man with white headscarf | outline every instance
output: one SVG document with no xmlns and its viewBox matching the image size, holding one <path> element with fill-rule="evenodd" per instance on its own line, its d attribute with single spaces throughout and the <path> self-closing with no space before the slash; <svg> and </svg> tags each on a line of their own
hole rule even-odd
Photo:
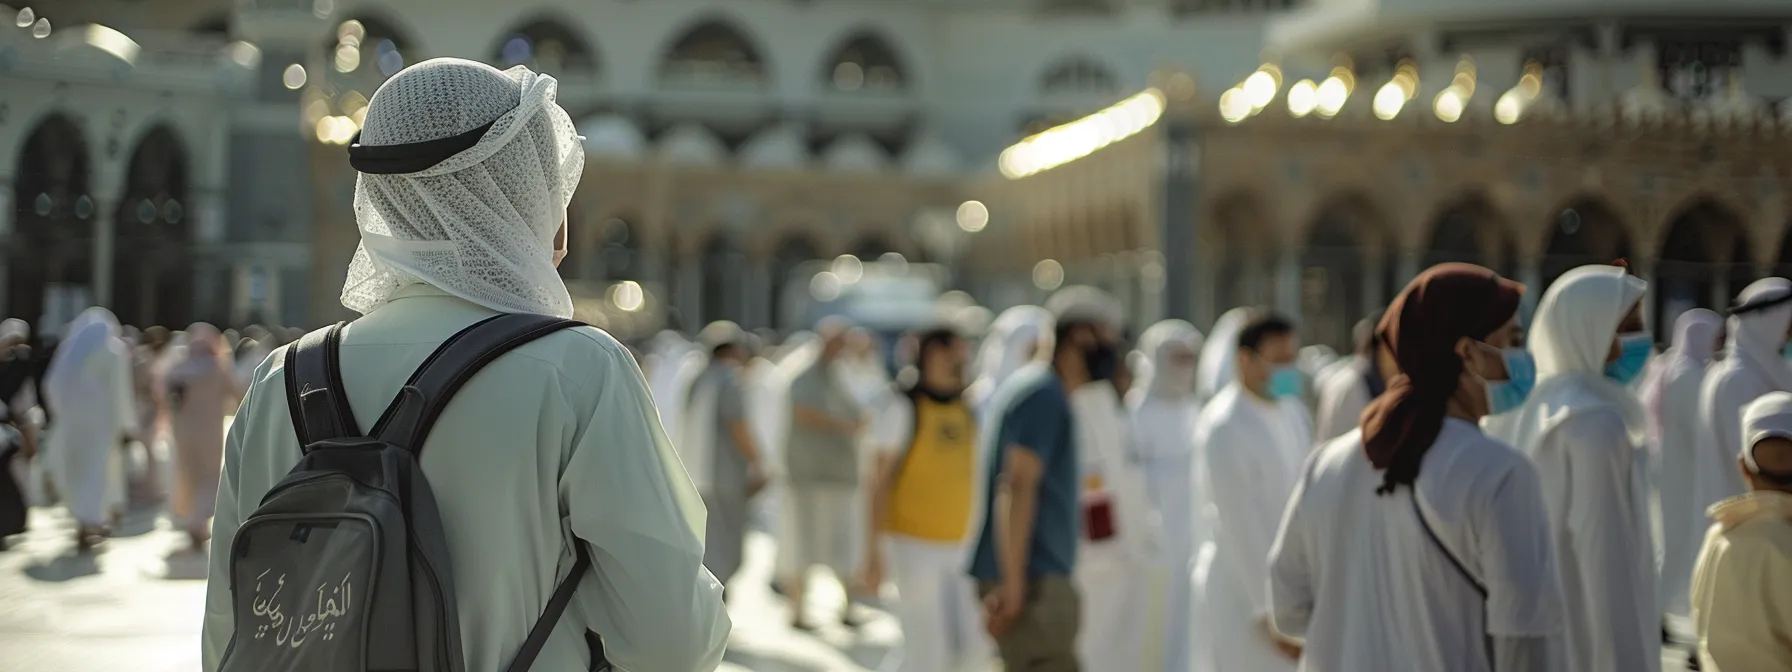
<svg viewBox="0 0 1792 672">
<path fill-rule="evenodd" d="M 989 400 L 997 387 L 1025 365 L 1034 360 L 1050 326 L 1051 316 L 1043 307 L 1029 305 L 1011 307 L 996 318 L 980 347 L 976 360 L 977 378 L 967 390 L 967 398 L 978 408 L 980 416 L 985 416 Z"/>
<path fill-rule="evenodd" d="M 1148 377 L 1139 393 L 1130 396 L 1132 447 L 1146 476 L 1147 493 L 1160 522 L 1162 560 L 1168 572 L 1167 591 L 1161 592 L 1161 630 L 1163 667 L 1166 672 L 1187 672 L 1192 664 L 1191 643 L 1184 633 L 1207 630 L 1189 623 L 1192 598 L 1192 574 L 1196 548 L 1207 536 L 1197 520 L 1195 487 L 1199 481 L 1193 441 L 1194 423 L 1200 409 L 1194 395 L 1197 359 L 1202 346 L 1202 336 L 1191 324 L 1180 320 L 1164 320 L 1143 331 L 1138 349 L 1148 361 Z"/>
<path fill-rule="evenodd" d="M 1553 282 L 1538 304 L 1527 344 L 1536 362 L 1537 385 L 1512 422 L 1509 443 L 1536 462 L 1549 513 L 1567 616 L 1565 645 L 1571 670 L 1651 671 L 1660 669 L 1661 659 L 1655 571 L 1648 516 L 1649 496 L 1645 452 L 1646 417 L 1628 386 L 1640 374 L 1653 346 L 1643 326 L 1640 304 L 1647 284 L 1618 266 L 1594 265 L 1573 269 Z"/>
<path fill-rule="evenodd" d="M 711 347 L 708 365 L 691 388 L 676 441 L 684 465 L 703 498 L 708 514 L 704 564 L 725 587 L 744 561 L 744 544 L 750 512 L 749 503 L 765 487 L 767 478 L 758 440 L 750 425 L 746 407 L 743 372 L 748 356 L 747 334 L 732 322 L 715 322 L 705 328 L 700 340 Z"/>
<path fill-rule="evenodd" d="M 1693 566 L 1702 537 L 1704 503 L 1697 500 L 1696 473 L 1734 467 L 1715 452 L 1706 448 L 1698 413 L 1700 392 L 1706 372 L 1720 342 L 1722 318 L 1710 310 L 1695 308 L 1678 316 L 1672 346 L 1662 355 L 1656 376 L 1643 389 L 1643 402 L 1650 421 L 1659 464 L 1656 489 L 1661 528 L 1662 558 L 1658 575 L 1658 593 L 1664 613 L 1683 617 L 1690 616 L 1689 588 Z"/>
<path fill-rule="evenodd" d="M 81 313 L 69 326 L 69 337 L 57 347 L 48 369 L 44 388 L 48 404 L 56 410 L 55 423 L 47 437 L 43 456 L 59 496 L 77 522 L 77 547 L 85 552 L 105 536 L 108 519 L 123 503 L 122 468 L 120 440 L 135 429 L 137 418 L 131 376 L 131 353 L 120 336 L 120 326 L 110 311 L 95 307 Z"/>
<path fill-rule="evenodd" d="M 1296 368 L 1298 341 L 1291 320 L 1257 308 L 1241 314 L 1230 339 L 1235 375 L 1202 409 L 1196 422 L 1195 439 L 1203 482 L 1197 486 L 1206 499 L 1204 526 L 1212 532 L 1215 548 L 1211 566 L 1198 580 L 1199 605 L 1214 644 L 1200 667 L 1225 672 L 1236 670 L 1263 672 L 1295 669 L 1299 646 L 1278 634 L 1270 624 L 1267 560 L 1279 520 L 1312 443 L 1307 407 L 1299 397 L 1301 372 Z"/>
<path fill-rule="evenodd" d="M 1727 462 L 1731 451 L 1739 444 L 1741 408 L 1756 398 L 1773 391 L 1792 391 L 1792 370 L 1782 355 L 1792 329 L 1792 280 L 1774 277 L 1757 280 L 1741 292 L 1728 320 L 1728 341 L 1725 358 L 1708 371 L 1700 394 L 1699 412 L 1705 435 L 1704 450 L 1715 457 L 1697 462 L 1701 466 Z M 1734 468 L 1710 469 L 1700 468 L 1696 474 L 1697 505 L 1703 507 L 1743 493 L 1746 486 Z"/>
<path fill-rule="evenodd" d="M 516 656 L 557 586 L 575 564 L 574 544 L 585 544 L 592 564 L 533 664 L 536 669 L 589 669 L 594 655 L 584 633 L 601 634 L 604 656 L 618 670 L 697 670 L 718 666 L 731 626 L 721 602 L 721 586 L 703 566 L 706 511 L 661 424 L 641 371 L 625 347 L 597 328 L 577 327 L 553 332 L 492 361 L 465 383 L 422 447 L 421 468 L 437 498 L 459 609 L 461 642 L 467 670 L 501 670 Z M 374 418 L 429 354 L 450 335 L 501 312 L 571 317 L 572 303 L 555 267 L 565 254 L 567 208 L 583 170 L 584 156 L 568 115 L 555 101 L 556 81 L 520 66 L 504 71 L 464 59 L 432 59 L 407 68 L 383 83 L 370 102 L 362 132 L 348 152 L 358 176 L 354 202 L 362 243 L 350 265 L 341 303 L 364 315 L 341 332 L 340 365 L 353 418 Z M 260 366 L 227 438 L 215 520 L 202 647 L 205 670 L 217 670 L 234 634 L 231 547 L 242 521 L 302 456 L 286 401 L 284 356 L 277 352 Z"/>
<path fill-rule="evenodd" d="M 1252 308 L 1240 307 L 1231 310 L 1221 316 L 1215 323 L 1204 346 L 1198 363 L 1197 398 L 1204 404 L 1213 398 L 1233 382 L 1236 366 L 1236 343 L 1238 334 L 1252 313 Z"/>
</svg>

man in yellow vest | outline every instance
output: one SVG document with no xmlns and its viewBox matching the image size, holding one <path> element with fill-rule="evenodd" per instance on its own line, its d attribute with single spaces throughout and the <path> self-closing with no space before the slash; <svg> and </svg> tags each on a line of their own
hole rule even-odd
<svg viewBox="0 0 1792 672">
<path fill-rule="evenodd" d="M 976 447 L 978 437 L 972 408 L 963 395 L 968 347 L 952 330 L 941 328 L 914 335 L 914 367 L 904 372 L 894 400 L 875 422 L 873 440 L 877 453 L 871 492 L 862 585 L 875 590 L 883 581 L 888 553 L 890 575 L 900 595 L 896 610 L 904 635 L 904 645 L 882 669 L 903 672 L 951 672 L 988 669 L 993 651 L 980 621 L 974 584 L 964 569 L 980 481 Z"/>
</svg>

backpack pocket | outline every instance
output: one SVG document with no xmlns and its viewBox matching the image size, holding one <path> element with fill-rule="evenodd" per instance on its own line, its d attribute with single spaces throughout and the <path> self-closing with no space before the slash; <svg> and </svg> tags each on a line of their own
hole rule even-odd
<svg viewBox="0 0 1792 672">
<path fill-rule="evenodd" d="M 364 667 L 370 616 L 383 549 L 380 525 L 372 516 L 355 513 L 330 514 L 294 513 L 254 515 L 239 529 L 232 545 L 230 586 L 236 630 L 221 665 L 221 670 L 358 670 Z"/>
</svg>

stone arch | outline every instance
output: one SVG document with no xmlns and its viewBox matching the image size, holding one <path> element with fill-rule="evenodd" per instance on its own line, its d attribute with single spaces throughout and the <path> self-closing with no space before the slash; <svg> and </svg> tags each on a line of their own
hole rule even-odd
<svg viewBox="0 0 1792 672">
<path fill-rule="evenodd" d="M 1044 67 L 1036 80 L 1039 94 L 1045 97 L 1062 97 L 1113 96 L 1121 93 L 1122 83 L 1114 68 L 1101 59 L 1085 54 L 1074 54 L 1054 60 Z"/>
<path fill-rule="evenodd" d="M 1511 229 L 1509 218 L 1485 192 L 1477 189 L 1467 191 L 1442 203 L 1430 220 L 1429 238 L 1424 248 L 1423 267 L 1449 262 L 1465 262 L 1486 266 L 1510 278 L 1514 273 L 1518 259 L 1517 241 Z"/>
<path fill-rule="evenodd" d="M 1609 263 L 1618 258 L 1630 256 L 1635 248 L 1630 238 L 1630 229 L 1615 206 L 1603 197 L 1590 194 L 1581 194 L 1566 199 L 1562 206 L 1549 213 L 1543 229 L 1541 279 L 1545 288 L 1564 272 L 1580 265 Z"/>
<path fill-rule="evenodd" d="M 1273 299 L 1272 270 L 1278 250 L 1273 207 L 1263 195 L 1253 190 L 1239 190 L 1224 194 L 1216 200 L 1207 218 L 1207 225 L 1198 227 L 1196 236 L 1197 253 L 1206 281 L 1199 283 L 1210 288 L 1214 317 L 1235 306 L 1271 303 Z"/>
<path fill-rule="evenodd" d="M 1737 210 L 1714 198 L 1698 196 L 1676 209 L 1663 228 L 1653 281 L 1655 333 L 1666 337 L 1681 312 L 1696 307 L 1722 309 L 1728 306 L 1734 294 L 1754 279 L 1750 240 L 1744 219 Z"/>
<path fill-rule="evenodd" d="M 7 262 L 6 313 L 35 321 L 50 311 L 50 294 L 78 287 L 88 292 L 85 298 L 70 299 L 74 303 L 91 304 L 91 238 L 97 203 L 93 195 L 93 162 L 88 137 L 71 117 L 54 113 L 41 118 L 26 135 L 18 155 L 12 187 L 10 232 L 4 243 Z M 86 305 L 57 306 L 53 319 L 66 320 Z"/>
<path fill-rule="evenodd" d="M 1385 210 L 1360 191 L 1343 191 L 1320 201 L 1305 225 L 1305 236 L 1300 249 L 1300 318 L 1306 337 L 1310 342 L 1347 350 L 1352 346 L 1352 331 L 1357 321 L 1387 303 L 1393 289 L 1398 236 Z"/>
<path fill-rule="evenodd" d="M 763 56 L 764 51 L 733 21 L 713 16 L 694 21 L 677 33 L 664 50 L 657 71 L 659 80 L 678 84 L 719 85 L 749 83 L 756 89 L 770 86 L 772 69 Z"/>
<path fill-rule="evenodd" d="M 492 64 L 501 68 L 517 65 L 526 65 L 535 70 L 552 74 L 567 71 L 597 74 L 601 68 L 600 55 L 585 31 L 577 22 L 556 13 L 533 16 L 518 23 L 500 35 L 491 52 Z"/>
<path fill-rule="evenodd" d="M 156 124 L 137 140 L 126 164 L 123 187 L 116 200 L 112 310 L 126 324 L 182 326 L 193 321 L 191 257 L 191 166 L 186 145 L 167 124 Z"/>
<path fill-rule="evenodd" d="M 891 41 L 878 32 L 870 29 L 858 29 L 839 41 L 822 64 L 819 80 L 824 89 L 846 92 L 900 92 L 909 88 L 912 77 L 910 69 Z"/>
<path fill-rule="evenodd" d="M 703 323 L 719 320 L 743 321 L 744 313 L 744 283 L 748 262 L 744 246 L 736 236 L 726 231 L 718 231 L 711 234 L 700 249 L 699 256 L 702 274 L 700 298 L 701 318 Z M 701 328 L 701 323 L 692 327 Z"/>
</svg>

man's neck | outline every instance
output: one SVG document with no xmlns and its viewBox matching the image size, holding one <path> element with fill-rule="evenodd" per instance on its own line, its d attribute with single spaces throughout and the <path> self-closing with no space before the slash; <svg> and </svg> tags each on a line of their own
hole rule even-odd
<svg viewBox="0 0 1792 672">
<path fill-rule="evenodd" d="M 1240 381 L 1240 384 L 1246 393 L 1264 402 L 1275 402 L 1276 398 L 1269 393 L 1267 380 L 1254 384 L 1244 381 Z"/>
<path fill-rule="evenodd" d="M 921 388 L 931 394 L 944 397 L 953 396 L 961 392 L 962 385 L 956 377 L 948 375 L 940 375 L 938 376 L 924 377 L 920 384 Z"/>
</svg>

